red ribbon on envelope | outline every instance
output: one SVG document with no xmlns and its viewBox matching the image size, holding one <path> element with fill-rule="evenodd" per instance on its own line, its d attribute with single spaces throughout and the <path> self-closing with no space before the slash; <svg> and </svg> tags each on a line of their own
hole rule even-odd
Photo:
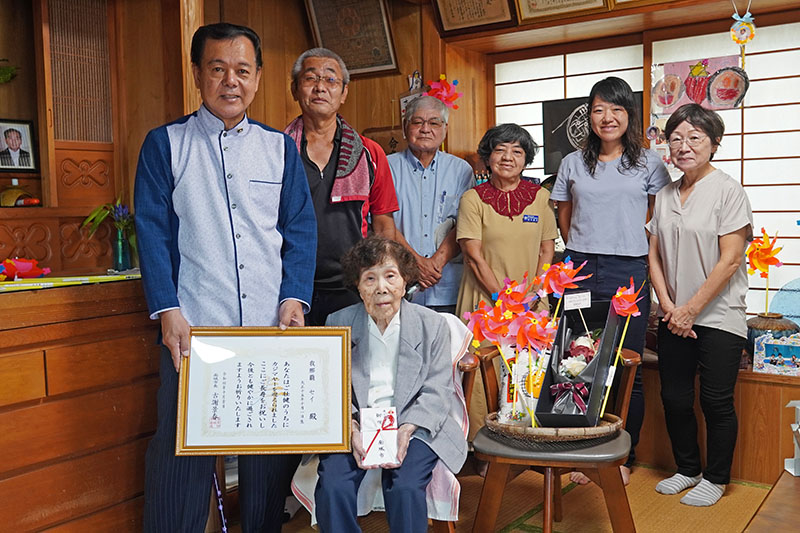
<svg viewBox="0 0 800 533">
<path fill-rule="evenodd" d="M 395 422 L 394 418 L 391 414 L 387 414 L 383 419 L 381 426 L 378 430 L 365 451 L 365 457 L 367 456 L 372 446 L 377 439 L 380 434 L 384 431 L 395 431 L 399 428 L 395 427 L 391 427 Z"/>
</svg>

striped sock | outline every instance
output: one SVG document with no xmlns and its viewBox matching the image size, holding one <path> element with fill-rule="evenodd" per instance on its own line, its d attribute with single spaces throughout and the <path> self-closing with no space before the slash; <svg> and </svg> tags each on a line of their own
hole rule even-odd
<svg viewBox="0 0 800 533">
<path fill-rule="evenodd" d="M 677 494 L 686 489 L 695 486 L 701 482 L 702 476 L 701 474 L 694 477 L 690 477 L 677 473 L 672 476 L 659 482 L 656 486 L 655 490 L 661 494 L 672 495 Z"/>
<path fill-rule="evenodd" d="M 700 507 L 705 506 L 710 506 L 714 504 L 721 498 L 725 491 L 726 485 L 715 484 L 703 478 L 698 485 L 681 498 L 680 502 L 683 504 Z"/>
</svg>

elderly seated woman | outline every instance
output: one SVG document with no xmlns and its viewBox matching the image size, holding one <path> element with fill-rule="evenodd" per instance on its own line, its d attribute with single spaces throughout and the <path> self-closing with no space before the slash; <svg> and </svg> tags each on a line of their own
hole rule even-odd
<svg viewBox="0 0 800 533">
<path fill-rule="evenodd" d="M 319 478 L 315 489 L 316 515 L 322 532 L 341 532 L 360 531 L 357 521 L 357 492 L 366 475 L 380 475 L 387 517 L 392 532 L 427 532 L 426 488 L 431 479 L 433 469 L 439 458 L 454 473 L 459 471 L 465 460 L 467 448 L 462 428 L 449 415 L 453 403 L 450 334 L 445 319 L 436 312 L 404 300 L 406 288 L 417 280 L 418 270 L 415 260 L 409 251 L 395 242 L 378 236 L 372 236 L 358 243 L 342 259 L 346 285 L 357 289 L 362 302 L 333 313 L 327 319 L 327 326 L 350 326 L 352 333 L 352 387 L 353 391 L 352 454 L 321 454 L 318 470 Z M 358 419 L 359 408 L 384 408 L 396 406 L 398 422 L 397 463 L 368 466 L 361 464 L 365 454 Z"/>
</svg>

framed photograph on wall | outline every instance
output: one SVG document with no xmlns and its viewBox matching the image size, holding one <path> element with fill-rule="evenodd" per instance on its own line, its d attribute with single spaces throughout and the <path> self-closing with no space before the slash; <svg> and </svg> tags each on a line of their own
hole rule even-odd
<svg viewBox="0 0 800 533">
<path fill-rule="evenodd" d="M 609 0 L 517 0 L 519 17 L 521 23 L 537 21 L 543 19 L 550 19 L 581 15 L 605 11 L 609 9 Z"/>
<path fill-rule="evenodd" d="M 516 12 L 513 0 L 434 0 L 433 5 L 442 36 L 448 36 L 487 30 L 497 29 L 514 26 L 517 21 Z"/>
<path fill-rule="evenodd" d="M 34 139 L 32 122 L 6 119 L 0 119 L 0 172 L 36 172 L 38 168 L 38 161 Z"/>
<path fill-rule="evenodd" d="M 176 455 L 230 455 L 286 453 L 332 453 L 350 451 L 351 388 L 350 373 L 350 329 L 345 327 L 300 327 L 287 329 L 242 327 L 218 328 L 196 327 L 191 329 L 190 356 L 183 359 L 180 370 L 177 421 Z"/>
<path fill-rule="evenodd" d="M 397 70 L 397 64 L 386 0 L 305 0 L 306 7 L 312 32 L 316 46 L 328 48 L 341 56 L 352 76 Z"/>
</svg>

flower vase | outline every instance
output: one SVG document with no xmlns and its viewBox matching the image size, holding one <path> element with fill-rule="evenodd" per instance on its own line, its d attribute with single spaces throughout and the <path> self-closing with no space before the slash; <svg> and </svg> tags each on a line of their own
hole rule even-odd
<svg viewBox="0 0 800 533">
<path fill-rule="evenodd" d="M 131 268 L 130 249 L 129 243 L 126 235 L 123 229 L 118 228 L 116 231 L 116 236 L 112 243 L 113 263 L 113 269 L 116 271 L 124 271 Z"/>
</svg>

